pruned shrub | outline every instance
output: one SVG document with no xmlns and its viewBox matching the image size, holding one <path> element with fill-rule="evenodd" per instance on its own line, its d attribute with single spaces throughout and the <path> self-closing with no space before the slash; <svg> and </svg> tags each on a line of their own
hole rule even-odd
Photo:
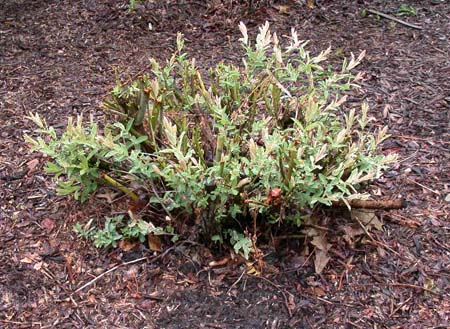
<svg viewBox="0 0 450 329">
<path fill-rule="evenodd" d="M 364 197 L 356 192 L 361 183 L 378 177 L 386 164 L 394 157 L 376 154 L 376 146 L 387 137 L 385 128 L 373 133 L 369 127 L 368 106 L 363 103 L 359 109 L 343 110 L 346 99 L 342 92 L 356 87 L 362 76 L 349 73 L 361 62 L 364 54 L 345 60 L 337 71 L 323 65 L 330 48 L 313 57 L 305 48 L 307 43 L 299 40 L 293 29 L 286 45 L 282 46 L 276 34 L 270 32 L 268 22 L 260 28 L 255 42 L 250 41 L 246 28 L 241 22 L 240 29 L 243 36 L 240 40 L 245 50 L 243 66 L 221 63 L 210 69 L 208 75 L 203 76 L 193 60 L 184 53 L 182 35 L 177 36 L 177 50 L 164 66 L 151 59 L 152 72 L 125 86 L 118 83 L 105 104 L 114 121 L 100 131 L 95 122 L 70 121 L 61 136 L 36 115 L 29 116 L 41 127 L 36 131 L 47 138 L 27 138 L 34 148 L 54 159 L 47 166 L 47 171 L 58 178 L 58 193 L 69 194 L 84 201 L 90 193 L 95 191 L 100 181 L 107 182 L 138 199 L 129 186 L 138 186 L 149 195 L 148 206 L 162 214 L 171 223 L 189 218 L 205 238 L 215 241 L 227 241 L 247 257 L 254 249 L 259 224 L 301 225 L 303 219 L 320 206 L 329 206 L 332 202 Z M 159 228 L 169 223 L 163 220 L 153 224 Z"/>
</svg>

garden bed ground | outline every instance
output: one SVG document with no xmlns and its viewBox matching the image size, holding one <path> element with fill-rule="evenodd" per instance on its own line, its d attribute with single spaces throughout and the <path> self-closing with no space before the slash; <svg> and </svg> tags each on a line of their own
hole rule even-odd
<svg viewBox="0 0 450 329">
<path fill-rule="evenodd" d="M 125 1 L 100 0 L 64 1 L 8 0 L 0 5 L 0 265 L 0 328 L 64 328 L 354 328 L 442 328 L 450 326 L 450 6 L 447 1 L 320 1 L 320 7 L 310 8 L 297 0 L 253 8 L 231 1 L 218 2 L 182 1 L 153 2 L 130 13 L 122 7 Z M 132 249 L 98 250 L 75 235 L 72 230 L 76 222 L 86 223 L 91 217 L 98 222 L 118 209 L 117 203 L 108 203 L 106 188 L 82 205 L 72 200 L 54 195 L 52 180 L 41 171 L 45 161 L 38 153 L 30 154 L 22 136 L 35 128 L 25 117 L 29 111 L 37 112 L 59 128 L 64 127 L 67 117 L 81 113 L 104 119 L 99 107 L 114 83 L 116 67 L 123 82 L 145 70 L 150 56 L 165 60 L 172 52 L 177 30 L 185 33 L 187 50 L 202 68 L 222 60 L 238 62 L 240 53 L 238 23 L 241 19 L 252 31 L 267 19 L 280 36 L 295 26 L 301 39 L 310 39 L 312 52 L 332 46 L 334 61 L 366 49 L 367 55 L 360 69 L 367 73 L 362 90 L 351 96 L 351 102 L 365 100 L 370 104 L 375 126 L 389 125 L 392 138 L 383 145 L 383 152 L 397 152 L 402 160 L 368 188 L 380 198 L 407 198 L 409 208 L 378 214 L 384 221 L 384 231 L 372 232 L 375 242 L 362 235 L 349 240 L 344 232 L 334 231 L 344 219 L 328 218 L 331 229 L 328 238 L 332 245 L 333 257 L 321 275 L 315 274 L 312 259 L 303 255 L 297 241 L 289 241 L 281 248 L 268 252 L 266 270 L 261 278 L 246 273 L 243 264 L 231 260 L 221 266 L 207 266 L 214 257 L 198 245 L 163 245 L 163 254 L 153 254 L 142 246 Z M 417 16 L 402 18 L 422 26 L 420 31 L 361 11 L 366 7 L 393 14 L 403 2 L 419 10 Z M 109 269 L 115 269 L 93 282 L 92 280 Z M 90 281 L 89 286 L 78 292 L 72 293 Z M 113 267 L 137 259 L 136 263 Z"/>
</svg>

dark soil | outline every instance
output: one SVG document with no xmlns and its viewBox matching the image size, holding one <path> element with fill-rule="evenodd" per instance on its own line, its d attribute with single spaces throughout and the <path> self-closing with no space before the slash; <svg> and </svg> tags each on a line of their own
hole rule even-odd
<svg viewBox="0 0 450 329">
<path fill-rule="evenodd" d="M 450 4 L 446 0 L 408 1 L 320 1 L 321 6 L 311 9 L 300 1 L 248 5 L 232 1 L 152 1 L 130 13 L 123 7 L 127 1 L 97 0 L 2 0 L 0 7 L 0 328 L 87 328 L 442 328 L 450 326 L 450 32 Z M 95 195 L 83 204 L 53 194 L 54 182 L 41 170 L 46 161 L 39 153 L 31 153 L 23 138 L 24 133 L 31 133 L 34 127 L 26 117 L 29 112 L 37 112 L 58 128 L 64 127 L 67 117 L 82 114 L 104 121 L 99 106 L 114 84 L 116 68 L 123 82 L 132 78 L 147 68 L 148 58 L 168 59 L 174 46 L 177 30 L 185 34 L 189 53 L 202 68 L 222 60 L 238 62 L 241 53 L 237 25 L 242 19 L 252 32 L 267 19 L 280 36 L 286 34 L 295 26 L 301 39 L 309 39 L 313 52 L 332 46 L 334 62 L 365 49 L 367 55 L 360 69 L 366 72 L 363 88 L 351 96 L 350 103 L 365 100 L 370 104 L 374 128 L 389 124 L 392 138 L 383 144 L 382 153 L 397 152 L 401 160 L 368 188 L 377 198 L 408 199 L 409 207 L 403 210 L 378 213 L 384 221 L 384 231 L 372 231 L 372 239 L 363 235 L 350 238 L 337 228 L 345 226 L 339 218 L 327 218 L 334 232 L 328 234 L 333 257 L 321 275 L 315 274 L 313 261 L 295 241 L 289 241 L 275 251 L 267 247 L 266 269 L 260 278 L 247 273 L 248 267 L 238 260 L 229 260 L 224 266 L 209 266 L 214 257 L 199 245 L 163 243 L 163 253 L 152 253 L 143 246 L 127 251 L 120 249 L 98 250 L 72 233 L 75 222 L 86 223 L 91 217 L 99 223 L 119 207 Z M 422 26 L 421 31 L 362 11 L 365 7 L 394 15 L 402 2 L 419 10 L 417 16 L 406 16 L 401 19 Z"/>
</svg>

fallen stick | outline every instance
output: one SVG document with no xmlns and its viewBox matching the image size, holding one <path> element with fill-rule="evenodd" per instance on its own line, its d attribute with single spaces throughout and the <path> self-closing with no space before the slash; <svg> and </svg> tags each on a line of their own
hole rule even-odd
<svg viewBox="0 0 450 329">
<path fill-rule="evenodd" d="M 415 229 L 421 226 L 421 223 L 408 218 L 401 215 L 397 213 L 392 213 L 388 215 L 383 217 L 385 219 L 401 225 L 405 225 L 411 228 Z"/>
<path fill-rule="evenodd" d="M 387 19 L 397 22 L 408 27 L 421 30 L 423 29 L 421 26 L 406 22 L 393 16 L 374 10 L 370 9 L 366 9 L 367 12 L 374 14 Z"/>
<path fill-rule="evenodd" d="M 427 190 L 439 196 L 441 196 L 441 193 L 438 191 L 432 189 L 416 181 L 409 178 L 405 178 L 409 181 L 425 189 L 426 190 Z"/>
<path fill-rule="evenodd" d="M 407 207 L 407 203 L 405 199 L 397 200 L 362 200 L 355 199 L 351 200 L 345 200 L 352 208 L 373 209 L 384 209 L 388 210 L 393 209 L 402 209 Z M 342 201 L 336 201 L 331 203 L 333 207 L 347 207 L 346 203 Z"/>
<path fill-rule="evenodd" d="M 439 293 L 433 290 L 420 286 L 411 284 L 403 283 L 397 283 L 393 282 L 395 283 L 385 283 L 386 285 L 395 287 L 399 287 L 410 288 L 424 291 L 430 293 L 434 295 L 439 296 Z"/>
<path fill-rule="evenodd" d="M 137 195 L 131 190 L 127 187 L 117 181 L 111 177 L 106 174 L 102 174 L 101 177 L 105 182 L 114 187 L 118 189 L 125 194 L 129 196 L 135 202 L 139 202 L 139 196 Z"/>
<path fill-rule="evenodd" d="M 114 271 L 123 266 L 124 266 L 136 263 L 142 261 L 146 260 L 149 258 L 147 257 L 141 257 L 143 258 L 136 259 L 132 261 L 124 263 L 117 265 L 110 269 L 104 272 L 97 276 L 93 279 L 88 282 L 74 291 L 71 295 L 75 294 L 86 288 L 94 283 L 104 276 Z"/>
<path fill-rule="evenodd" d="M 71 293 L 71 296 L 77 293 L 90 286 L 103 277 L 108 274 L 116 270 L 121 267 L 129 265 L 143 261 L 148 260 L 148 264 L 150 264 L 164 257 L 172 250 L 179 245 L 185 243 L 183 242 L 181 243 L 173 246 L 167 249 L 162 253 L 158 255 L 151 258 L 149 257 L 143 257 L 127 262 L 120 264 L 119 264 L 97 276 L 88 282 Z"/>
</svg>

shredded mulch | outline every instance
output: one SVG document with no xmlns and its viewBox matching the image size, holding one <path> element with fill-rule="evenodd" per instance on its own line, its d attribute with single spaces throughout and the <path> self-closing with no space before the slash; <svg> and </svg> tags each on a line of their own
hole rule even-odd
<svg viewBox="0 0 450 329">
<path fill-rule="evenodd" d="M 309 1 L 253 1 L 252 6 L 243 1 L 148 1 L 129 12 L 124 1 L 101 0 L 59 1 L 10 0 L 1 2 L 0 14 L 0 328 L 87 328 L 445 328 L 450 326 L 450 6 L 446 0 L 408 1 L 319 1 L 315 8 L 308 7 Z M 39 153 L 31 153 L 22 136 L 36 129 L 26 117 L 30 111 L 38 113 L 58 129 L 64 128 L 68 117 L 80 114 L 104 122 L 100 105 L 114 84 L 117 71 L 121 81 L 127 81 L 148 69 L 148 58 L 169 59 L 178 30 L 185 34 L 187 51 L 203 69 L 222 60 L 238 63 L 241 53 L 237 24 L 242 20 L 253 32 L 267 19 L 280 36 L 285 35 L 295 26 L 301 39 L 309 40 L 312 53 L 332 46 L 332 61 L 337 63 L 351 54 L 366 50 L 367 56 L 359 69 L 366 72 L 362 89 L 349 95 L 349 107 L 366 100 L 371 108 L 374 129 L 388 124 L 392 138 L 383 144 L 382 153 L 398 153 L 401 159 L 381 178 L 367 188 L 375 197 L 409 201 L 406 209 L 377 213 L 384 223 L 383 230 L 357 236 L 345 218 L 323 218 L 329 229 L 332 258 L 321 275 L 315 274 L 313 261 L 304 251 L 301 241 L 287 241 L 275 249 L 266 246 L 266 269 L 260 277 L 246 273 L 248 268 L 240 260 L 223 258 L 196 244 L 163 242 L 162 253 L 152 252 L 145 246 L 98 250 L 71 231 L 76 222 L 85 223 L 92 219 L 99 224 L 120 207 L 94 195 L 84 205 L 54 194 L 54 182 L 42 170 L 46 160 Z M 394 16 L 402 2 L 418 9 L 417 16 L 399 17 L 422 28 L 417 29 L 371 14 L 363 9 L 372 9 Z"/>
</svg>

